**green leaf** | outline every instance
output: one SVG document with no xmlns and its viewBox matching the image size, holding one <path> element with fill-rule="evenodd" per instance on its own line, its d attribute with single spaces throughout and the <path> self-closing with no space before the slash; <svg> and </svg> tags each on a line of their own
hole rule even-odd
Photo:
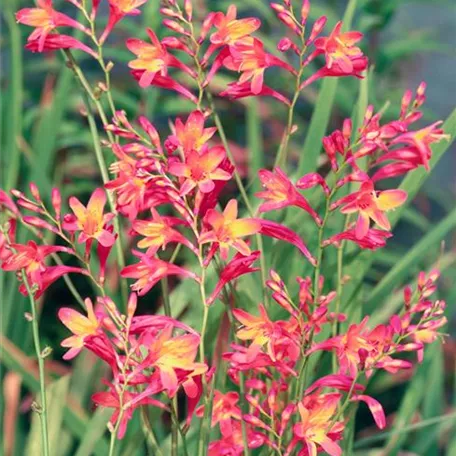
<svg viewBox="0 0 456 456">
<path fill-rule="evenodd" d="M 82 439 L 74 456 L 84 456 L 92 454 L 93 450 L 97 443 L 103 436 L 107 428 L 107 424 L 109 419 L 112 414 L 112 410 L 105 408 L 99 407 L 95 412 L 91 418 L 88 423 L 87 430 Z"/>
<path fill-rule="evenodd" d="M 381 301 L 397 286 L 402 283 L 404 279 L 408 278 L 412 266 L 416 264 L 424 257 L 428 256 L 430 251 L 434 250 L 438 252 L 438 244 L 456 225 L 456 208 L 451 212 L 439 223 L 430 231 L 394 265 L 372 291 L 368 297 L 366 303 L 366 311 L 369 312 L 376 308 Z"/>
<path fill-rule="evenodd" d="M 395 418 L 393 425 L 395 430 L 402 430 L 409 424 L 417 411 L 424 398 L 423 391 L 427 390 L 428 380 L 432 360 L 439 350 L 439 344 L 437 342 L 426 350 L 424 363 L 419 365 L 414 374 L 413 378 L 408 387 Z M 385 454 L 392 455 L 396 454 L 402 447 L 407 437 L 407 433 L 390 435 L 385 450 Z"/>
<path fill-rule="evenodd" d="M 246 112 L 247 130 L 247 142 L 249 158 L 249 178 L 252 183 L 252 192 L 257 191 L 260 187 L 257 177 L 257 171 L 264 166 L 263 145 L 261 126 L 262 124 L 259 114 L 259 109 L 258 100 L 253 98 L 248 101 Z"/>
<path fill-rule="evenodd" d="M 298 165 L 297 176 L 301 176 L 316 169 L 321 149 L 321 142 L 326 132 L 330 120 L 336 92 L 338 84 L 338 78 L 324 78 L 311 119 L 301 155 Z M 350 0 L 346 9 L 343 20 L 343 27 L 344 31 L 349 30 L 358 0 Z"/>
</svg>

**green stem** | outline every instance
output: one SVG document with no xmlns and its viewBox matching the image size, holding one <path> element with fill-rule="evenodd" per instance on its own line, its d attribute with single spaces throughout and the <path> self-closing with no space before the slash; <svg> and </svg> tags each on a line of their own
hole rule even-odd
<svg viewBox="0 0 456 456">
<path fill-rule="evenodd" d="M 108 171 L 101 147 L 101 143 L 98 131 L 94 117 L 92 113 L 89 98 L 94 102 L 104 125 L 107 125 L 107 120 L 101 105 L 93 93 L 91 88 L 69 50 L 64 51 L 77 78 L 84 89 L 82 93 L 83 100 L 86 108 L 89 127 L 92 136 L 95 154 L 104 185 L 109 181 Z M 116 241 L 116 252 L 118 264 L 121 269 L 125 267 L 125 259 L 122 246 L 122 236 L 121 227 L 117 215 L 113 220 L 114 228 L 118 235 Z M 128 287 L 125 280 L 120 281 L 121 286 L 122 302 L 124 308 L 126 308 L 128 297 Z M 116 208 L 113 195 L 107 191 L 109 205 L 112 212 L 116 213 Z M 112 135 L 110 136 L 108 131 L 108 135 L 112 141 Z"/>
<path fill-rule="evenodd" d="M 44 456 L 49 456 L 49 447 L 47 421 L 47 405 L 45 387 L 45 381 L 44 360 L 41 349 L 38 322 L 38 317 L 36 307 L 36 303 L 25 272 L 26 271 L 22 270 L 22 279 L 27 291 L 29 298 L 32 317 L 32 328 L 34 345 L 38 362 L 40 386 L 40 392 L 41 410 L 38 412 L 41 425 L 41 445 Z"/>
</svg>

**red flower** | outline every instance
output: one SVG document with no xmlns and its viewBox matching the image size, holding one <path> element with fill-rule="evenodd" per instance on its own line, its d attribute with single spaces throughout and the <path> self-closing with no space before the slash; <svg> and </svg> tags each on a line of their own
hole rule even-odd
<svg viewBox="0 0 456 456">
<path fill-rule="evenodd" d="M 430 147 L 431 144 L 441 141 L 443 139 L 448 139 L 451 137 L 444 133 L 443 129 L 437 128 L 443 121 L 439 121 L 417 131 L 408 132 L 401 135 L 394 139 L 391 144 L 405 143 L 415 148 L 419 153 L 421 157 L 421 162 L 428 171 L 429 169 L 429 164 L 428 164 L 432 154 Z"/>
<path fill-rule="evenodd" d="M 137 252 L 133 252 L 140 258 L 140 262 L 133 265 L 126 266 L 120 273 L 122 277 L 139 279 L 131 286 L 133 291 L 137 291 L 140 296 L 145 294 L 161 279 L 170 275 L 179 275 L 192 278 L 198 281 L 198 277 L 192 272 L 171 263 L 168 263 L 159 259 L 148 257 L 150 256 Z"/>
<path fill-rule="evenodd" d="M 48 33 L 45 37 L 41 36 L 36 38 L 29 37 L 25 48 L 33 52 L 53 51 L 59 49 L 78 49 L 90 55 L 96 59 L 99 57 L 97 53 L 80 41 L 69 35 Z"/>
<path fill-rule="evenodd" d="M 391 230 L 390 224 L 384 213 L 385 212 L 396 208 L 403 204 L 407 198 L 407 192 L 398 189 L 394 190 L 375 191 L 372 181 L 367 181 L 362 184 L 360 190 L 340 199 L 331 207 L 334 208 L 343 205 L 340 211 L 344 214 L 359 213 L 356 225 L 355 233 L 358 240 L 366 236 L 369 230 L 369 220 L 371 219 L 381 227 L 386 230 Z"/>
<path fill-rule="evenodd" d="M 207 305 L 211 305 L 215 300 L 226 284 L 243 275 L 255 272 L 260 269 L 252 267 L 252 265 L 260 256 L 260 251 L 256 251 L 248 256 L 244 256 L 238 253 L 233 258 L 225 267 L 221 272 L 219 276 L 219 280 L 214 290 L 207 300 Z"/>
<path fill-rule="evenodd" d="M 290 206 L 296 206 L 302 208 L 313 217 L 317 224 L 321 224 L 321 219 L 308 202 L 297 190 L 286 174 L 279 168 L 279 167 L 275 167 L 273 172 L 263 169 L 259 170 L 258 174 L 262 185 L 266 190 L 256 193 L 255 196 L 267 200 L 259 208 L 259 212 L 265 212 Z"/>
<path fill-rule="evenodd" d="M 113 408 L 114 411 L 110 421 L 113 427 L 115 427 L 120 417 L 121 418 L 117 438 L 122 439 L 125 434 L 128 422 L 132 419 L 134 410 L 143 405 L 154 405 L 163 408 L 163 405 L 158 401 L 148 397 L 145 397 L 139 400 L 135 400 L 139 395 L 141 393 L 133 393 L 128 391 L 124 391 L 121 398 L 117 388 L 113 384 L 109 383 L 110 391 L 96 393 L 92 395 L 92 401 L 99 406 Z M 124 412 L 121 414 L 121 410 Z"/>
<path fill-rule="evenodd" d="M 352 228 L 340 233 L 335 235 L 328 239 L 323 242 L 323 246 L 331 244 L 339 245 L 342 240 L 348 240 L 356 243 L 361 247 L 359 248 L 374 250 L 384 247 L 386 244 L 386 239 L 390 238 L 393 235 L 391 233 L 386 231 L 370 228 L 365 236 L 360 240 L 356 235 L 356 230 Z"/>
<path fill-rule="evenodd" d="M 219 93 L 220 96 L 227 97 L 234 100 L 248 97 L 253 96 L 269 96 L 274 98 L 288 106 L 292 103 L 288 100 L 285 96 L 271 88 L 265 85 L 263 85 L 261 89 L 257 94 L 252 91 L 251 83 L 247 82 L 242 83 L 236 82 L 228 84 L 227 88 L 223 91 Z"/>
<path fill-rule="evenodd" d="M 140 10 L 138 8 L 148 1 L 146 0 L 109 0 L 109 15 L 108 22 L 104 31 L 102 35 L 99 40 L 101 44 L 105 41 L 107 37 L 117 23 L 124 17 L 128 15 L 136 15 L 140 14 Z"/>
<path fill-rule="evenodd" d="M 59 252 L 74 253 L 71 249 L 61 246 L 46 246 L 48 245 L 39 246 L 33 241 L 28 241 L 27 244 L 17 244 L 13 243 L 10 247 L 16 251 L 10 253 L 1 266 L 4 271 L 21 271 L 23 268 L 32 285 L 37 285 L 41 288 L 43 284 L 43 274 L 46 270 L 46 258 L 53 253 Z"/>
<path fill-rule="evenodd" d="M 351 62 L 353 67 L 352 71 L 348 73 L 342 69 L 337 61 L 332 64 L 331 69 L 325 66 L 316 72 L 301 84 L 300 89 L 301 90 L 317 80 L 321 78 L 328 77 L 335 77 L 354 76 L 361 79 L 363 78 L 363 72 L 367 69 L 368 65 L 368 61 L 367 57 L 364 56 L 355 58 Z"/>
</svg>

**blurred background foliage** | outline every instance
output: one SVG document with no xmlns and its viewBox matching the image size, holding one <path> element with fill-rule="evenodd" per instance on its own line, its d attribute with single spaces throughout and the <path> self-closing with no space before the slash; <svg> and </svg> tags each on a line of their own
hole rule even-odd
<svg viewBox="0 0 456 456">
<path fill-rule="evenodd" d="M 351 0 L 352 29 L 365 32 L 364 51 L 370 58 L 370 71 L 363 83 L 351 77 L 338 81 L 332 92 L 322 85 L 306 89 L 298 103 L 295 120 L 298 130 L 291 140 L 291 162 L 296 174 L 309 166 L 302 157 L 308 154 L 318 159 L 321 137 L 341 125 L 343 119 L 350 116 L 357 122 L 368 103 L 385 110 L 387 120 L 398 114 L 401 96 L 406 88 L 414 88 L 424 79 L 429 85 L 422 124 L 450 117 L 446 125 L 454 136 L 456 123 L 454 82 L 456 78 L 455 47 L 456 10 L 452 0 Z M 53 185 L 61 188 L 66 201 L 71 194 L 85 199 L 100 181 L 78 86 L 59 53 L 31 54 L 23 49 L 30 29 L 15 24 L 14 12 L 31 4 L 31 0 L 3 0 L 1 22 L 1 187 L 25 189 L 34 180 L 47 198 Z M 372 313 L 376 324 L 386 319 L 401 305 L 400 286 L 413 281 L 419 271 L 439 267 L 442 271 L 438 298 L 447 300 L 449 323 L 446 332 L 455 336 L 456 266 L 455 232 L 456 160 L 454 150 L 445 142 L 436 148 L 443 157 L 427 177 L 415 175 L 409 183 L 415 200 L 396 217 L 396 235 L 384 250 L 364 257 L 356 249 L 350 250 L 347 272 L 356 277 L 345 296 L 345 306 L 357 320 L 366 312 Z M 361 409 L 357 421 L 355 450 L 360 455 L 391 455 L 406 450 L 419 455 L 456 454 L 455 421 L 455 341 L 450 336 L 444 345 L 435 344 L 425 362 L 412 374 L 392 377 L 381 373 L 374 377 L 370 389 L 384 405 L 396 433 L 375 434 L 370 416 Z M 51 446 L 55 455 L 106 455 L 105 426 L 109 414 L 102 410 L 91 413 L 90 395 L 97 387 L 104 368 L 88 355 L 82 355 L 71 365 L 62 363 L 59 343 L 66 333 L 55 317 L 59 306 L 76 304 L 62 280 L 52 287 L 41 302 L 41 333 L 44 343 L 55 350 L 45 365 L 50 378 Z M 38 386 L 36 365 L 29 356 L 33 353 L 29 324 L 23 316 L 27 309 L 25 298 L 18 293 L 15 279 L 0 272 L 1 326 L 1 390 L 0 415 L 5 455 L 38 455 L 37 424 L 29 412 L 33 394 Z M 194 106 L 172 93 L 152 88 L 142 91 L 129 74 L 127 63 L 132 57 L 123 44 L 128 37 L 146 38 L 145 27 L 152 27 L 160 37 L 170 33 L 160 23 L 158 0 L 150 0 L 142 9 L 142 15 L 120 22 L 109 41 L 105 56 L 113 61 L 113 93 L 118 109 L 124 109 L 131 120 L 140 114 L 149 116 L 166 138 L 169 117 L 187 114 Z M 251 193 L 258 188 L 256 169 L 271 165 L 284 125 L 284 109 L 275 102 L 261 98 L 237 102 L 216 99 L 238 166 Z M 259 35 L 270 52 L 276 53 L 276 44 L 285 31 L 264 0 L 244 0 L 237 3 L 240 15 L 259 15 L 264 23 Z M 296 289 L 294 278 L 311 272 L 285 245 L 276 250 L 271 240 L 265 240 L 265 250 L 274 249 L 270 262 L 292 289 Z M 171 283 L 173 313 L 198 329 L 201 309 L 191 304 L 194 283 Z M 348 2 L 339 0 L 312 1 L 311 20 L 326 14 L 329 31 L 344 13 Z M 237 295 L 244 308 L 255 309 L 261 294 L 258 278 L 247 277 L 240 282 Z M 146 453 L 138 419 L 128 430 L 134 447 L 123 447 L 121 454 L 139 456 Z M 304 216 L 298 219 L 288 211 L 280 216 L 311 245 L 313 240 Z M 160 290 L 149 295 L 140 305 L 141 313 L 161 312 Z M 102 79 L 97 66 L 81 53 L 76 54 L 93 85 Z M 195 1 L 201 16 L 206 8 L 224 11 L 232 1 Z M 223 309 L 215 305 L 211 315 L 211 340 L 216 341 L 219 319 Z M 286 93 L 288 82 L 277 72 L 269 71 L 270 84 Z M 326 265 L 328 290 L 332 285 L 331 267 L 336 259 L 328 250 Z M 75 283 L 83 296 L 94 295 L 89 284 L 80 278 Z M 75 8 L 68 2 L 55 0 L 56 9 L 74 15 Z M 212 87 L 221 88 L 234 77 L 220 72 Z M 167 420 L 157 420 L 159 438 L 167 440 Z M 20 228 L 17 240 L 24 242 L 31 234 Z M 320 126 L 312 138 L 307 133 L 310 123 Z M 114 291 L 116 270 L 112 269 L 111 286 Z M 328 231 L 338 230 L 336 219 Z M 310 195 L 317 208 L 318 196 Z"/>
</svg>

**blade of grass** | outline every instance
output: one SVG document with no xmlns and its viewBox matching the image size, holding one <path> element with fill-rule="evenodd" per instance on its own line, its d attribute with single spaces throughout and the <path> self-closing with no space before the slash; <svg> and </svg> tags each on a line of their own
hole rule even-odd
<svg viewBox="0 0 456 456">
<path fill-rule="evenodd" d="M 49 418 L 48 422 L 50 455 L 55 456 L 59 454 L 60 447 L 59 442 L 63 418 L 63 409 L 67 399 L 70 377 L 67 375 L 50 384 L 46 388 L 46 393 L 48 404 Z M 32 417 L 32 423 L 26 450 L 26 454 L 40 454 L 41 443 L 40 442 L 40 423 L 37 412 Z"/>
<path fill-rule="evenodd" d="M 428 420 L 440 416 L 444 412 L 443 408 L 444 398 L 444 377 L 445 379 L 443 352 L 443 347 L 439 344 L 437 347 L 436 352 L 431 360 L 431 367 L 429 371 L 433 373 L 429 377 L 426 387 L 426 393 L 424 396 L 422 411 L 422 420 Z M 429 433 L 420 433 L 416 436 L 410 449 L 417 454 L 424 456 L 433 456 L 439 454 L 439 448 L 437 440 L 439 428 L 435 428 L 435 434 L 433 439 Z"/>
<path fill-rule="evenodd" d="M 96 445 L 97 441 L 102 438 L 106 430 L 107 423 L 113 411 L 105 408 L 98 408 L 93 415 L 89 421 L 87 431 L 84 435 L 74 455 L 75 456 L 84 456 L 92 454 L 93 450 Z"/>
<path fill-rule="evenodd" d="M 10 370 L 20 374 L 26 387 L 35 393 L 39 391 L 39 386 L 38 373 L 34 362 L 4 336 L 0 334 L 0 346 L 2 346 L 2 350 L 0 350 L 0 361 Z M 66 427 L 79 439 L 83 438 L 88 429 L 88 419 L 84 412 L 70 396 L 66 401 L 63 413 L 63 420 Z M 94 449 L 94 454 L 98 456 L 105 456 L 108 452 L 108 445 L 106 439 L 99 439 Z"/>
<path fill-rule="evenodd" d="M 402 283 L 402 281 L 408 277 L 410 269 L 413 265 L 418 263 L 422 258 L 428 255 L 431 248 L 436 246 L 456 225 L 456 208 L 451 212 L 430 231 L 395 264 L 377 285 L 368 296 L 366 304 L 366 311 L 369 312 L 378 307 L 378 304 L 397 286 Z"/>
<path fill-rule="evenodd" d="M 252 183 L 251 188 L 252 193 L 260 189 L 260 185 L 257 176 L 257 171 L 264 166 L 261 121 L 258 110 L 259 108 L 258 100 L 251 98 L 248 103 L 246 110 L 247 132 L 247 142 L 249 158 L 249 178 Z"/>
<path fill-rule="evenodd" d="M 393 425 L 394 430 L 401 430 L 407 427 L 424 399 L 423 391 L 427 390 L 429 371 L 434 356 L 440 348 L 437 342 L 426 350 L 424 363 L 419 365 L 415 372 L 414 376 L 407 389 L 395 418 Z M 392 455 L 396 454 L 402 447 L 407 437 L 407 432 L 393 434 L 389 438 L 387 444 L 384 450 L 385 454 Z"/>
<path fill-rule="evenodd" d="M 8 117 L 7 127 L 5 133 L 7 136 L 4 146 L 7 153 L 4 153 L 2 163 L 3 172 L 5 172 L 4 180 L 2 184 L 7 191 L 15 187 L 18 181 L 20 166 L 20 151 L 18 145 L 18 139 L 22 133 L 23 84 L 22 42 L 19 26 L 16 22 L 14 14 L 16 7 L 16 1 L 9 1 L 5 7 L 4 15 L 8 30 L 10 42 L 11 70 L 9 81 L 10 86 L 9 90 Z"/>
<path fill-rule="evenodd" d="M 314 111 L 308 129 L 308 131 L 298 165 L 297 176 L 301 176 L 309 172 L 316 170 L 321 149 L 321 142 L 329 123 L 331 115 L 338 83 L 338 78 L 324 78 L 315 106 Z M 357 4 L 357 0 L 349 0 L 343 19 L 343 30 L 348 31 L 351 26 L 353 17 Z"/>
</svg>

